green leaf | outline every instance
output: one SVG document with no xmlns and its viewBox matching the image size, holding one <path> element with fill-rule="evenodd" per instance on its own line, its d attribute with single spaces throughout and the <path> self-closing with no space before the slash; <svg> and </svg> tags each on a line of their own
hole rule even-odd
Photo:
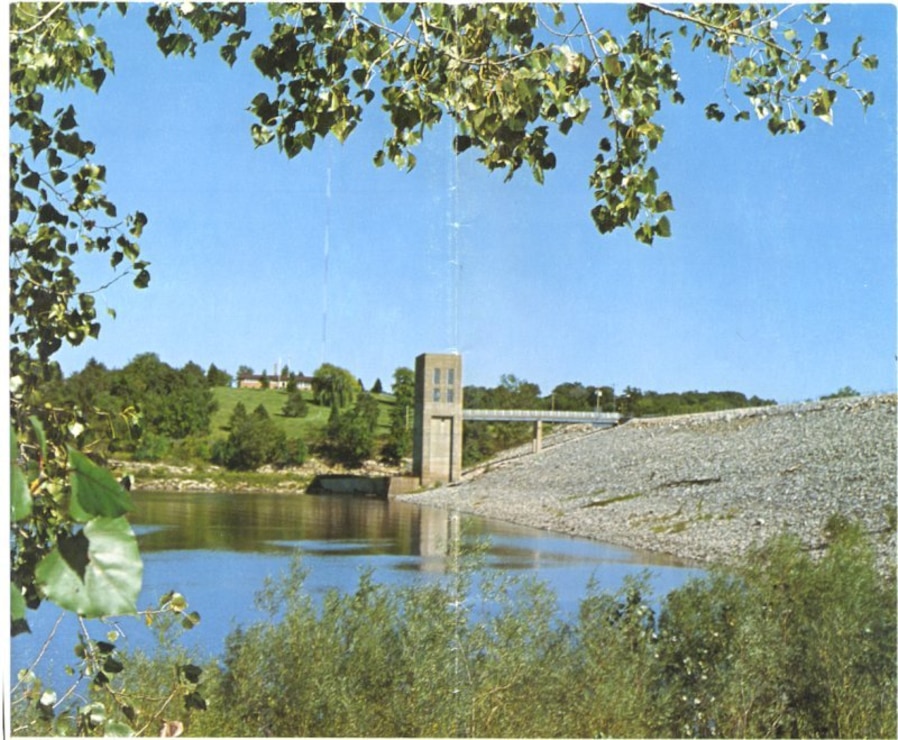
<svg viewBox="0 0 898 740">
<path fill-rule="evenodd" d="M 32 499 L 29 487 L 23 471 L 14 461 L 18 456 L 18 447 L 14 428 L 11 424 L 10 435 L 10 513 L 11 521 L 19 521 L 30 516 L 32 509 Z"/>
<path fill-rule="evenodd" d="M 725 114 L 716 103 L 712 103 L 705 107 L 706 118 L 720 122 L 724 120 Z"/>
<path fill-rule="evenodd" d="M 878 68 L 878 59 L 876 55 L 869 55 L 862 60 L 862 65 L 864 69 L 870 71 L 874 70 Z"/>
<path fill-rule="evenodd" d="M 659 220 L 654 229 L 655 234 L 661 237 L 671 237 L 671 228 L 669 220 L 666 216 L 662 216 Z"/>
<path fill-rule="evenodd" d="M 394 23 L 400 19 L 406 12 L 406 6 L 401 3 L 384 3 L 381 7 L 383 13 L 387 20 Z"/>
<path fill-rule="evenodd" d="M 142 289 L 146 288 L 149 284 L 150 280 L 150 273 L 146 270 L 142 268 L 134 279 L 133 284 L 138 288 Z"/>
<path fill-rule="evenodd" d="M 202 668 L 193 664 L 187 664 L 179 666 L 179 670 L 184 680 L 191 684 L 199 684 L 203 670 Z"/>
<path fill-rule="evenodd" d="M 655 199 L 655 211 L 658 213 L 662 213 L 666 211 L 674 210 L 672 198 L 669 192 L 664 191 Z"/>
<path fill-rule="evenodd" d="M 60 117 L 59 122 L 59 128 L 64 131 L 71 130 L 77 126 L 75 115 L 75 111 L 72 105 L 70 105 Z"/>
<path fill-rule="evenodd" d="M 70 513 L 75 521 L 84 522 L 98 516 L 112 518 L 118 517 L 134 509 L 128 494 L 108 471 L 95 464 L 83 454 L 69 447 L 69 462 L 72 469 L 70 476 L 72 494 L 70 504 Z"/>
<path fill-rule="evenodd" d="M 43 459 L 47 459 L 47 451 L 46 434 L 41 420 L 36 415 L 31 415 L 28 419 L 37 438 L 40 448 L 41 455 Z"/>
<path fill-rule="evenodd" d="M 35 569 L 35 580 L 46 598 L 63 608 L 89 618 L 135 613 L 142 580 L 143 567 L 137 544 L 137 539 L 126 520 L 121 518 L 98 518 L 88 522 L 78 534 L 60 539 L 56 547 L 41 560 Z"/>
<path fill-rule="evenodd" d="M 103 733 L 105 737 L 133 737 L 135 733 L 133 729 L 127 724 L 123 722 L 115 720 L 110 720 L 103 725 Z"/>
<path fill-rule="evenodd" d="M 95 702 L 84 706 L 79 710 L 79 714 L 86 718 L 91 726 L 94 727 L 98 726 L 104 723 L 106 719 L 106 710 L 104 705 L 99 702 Z"/>
<path fill-rule="evenodd" d="M 618 55 L 613 54 L 606 57 L 603 65 L 606 73 L 612 77 L 620 77 L 623 71 Z"/>
<path fill-rule="evenodd" d="M 831 126 L 833 122 L 832 107 L 836 97 L 836 91 L 823 88 L 819 88 L 815 92 L 810 94 L 810 99 L 812 103 L 812 110 L 813 114 Z"/>
<path fill-rule="evenodd" d="M 113 674 L 122 672 L 124 669 L 124 665 L 117 659 L 112 656 L 108 656 L 104 661 L 102 670 L 108 674 Z"/>
<path fill-rule="evenodd" d="M 189 630 L 196 626 L 201 620 L 200 614 L 195 611 L 190 613 L 185 614 L 181 621 L 181 623 L 184 629 Z"/>
<path fill-rule="evenodd" d="M 148 222 L 147 216 L 138 210 L 133 217 L 130 232 L 135 238 L 139 238 L 142 234 L 143 228 Z"/>
<path fill-rule="evenodd" d="M 16 586 L 14 583 L 10 583 L 10 614 L 12 622 L 25 619 L 26 603 L 20 587 Z"/>
<path fill-rule="evenodd" d="M 206 702 L 199 692 L 194 691 L 185 696 L 185 706 L 188 710 L 191 709 L 205 710 L 207 706 Z"/>
<path fill-rule="evenodd" d="M 179 613 L 183 612 L 187 607 L 187 600 L 181 593 L 173 592 L 167 596 L 166 602 L 174 612 Z"/>
</svg>

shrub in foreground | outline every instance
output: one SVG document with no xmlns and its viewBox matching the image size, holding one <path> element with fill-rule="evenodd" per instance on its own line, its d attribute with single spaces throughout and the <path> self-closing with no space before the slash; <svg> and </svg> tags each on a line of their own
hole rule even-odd
<svg viewBox="0 0 898 740">
<path fill-rule="evenodd" d="M 631 580 L 615 595 L 591 586 L 574 620 L 560 617 L 552 594 L 537 582 L 465 575 L 460 583 L 391 590 L 364 576 L 354 594 L 331 593 L 317 610 L 297 578 L 270 590 L 265 599 L 273 620 L 232 634 L 211 695 L 210 707 L 196 727 L 209 734 L 289 735 L 514 736 L 884 736 L 895 736 L 895 580 L 878 574 L 871 550 L 854 527 L 845 530 L 818 561 L 787 537 L 759 551 L 738 571 L 716 571 L 671 593 L 654 609 L 647 578 Z"/>
<path fill-rule="evenodd" d="M 318 604 L 303 587 L 303 572 L 298 562 L 280 582 L 268 584 L 258 599 L 268 619 L 232 632 L 221 660 L 203 667 L 201 692 L 206 707 L 169 704 L 165 719 L 183 722 L 192 734 L 211 736 L 405 736 L 578 737 L 605 735 L 624 737 L 685 736 L 895 737 L 896 653 L 895 577 L 878 573 L 870 546 L 855 526 L 841 527 L 823 556 L 814 559 L 795 539 L 783 538 L 754 553 L 740 568 L 714 571 L 669 593 L 659 604 L 652 596 L 648 576 L 628 580 L 617 593 L 607 593 L 592 583 L 574 616 L 560 615 L 554 595 L 539 581 L 491 575 L 482 569 L 465 569 L 441 583 L 402 588 L 385 587 L 365 573 L 353 593 L 331 592 Z M 140 671 L 129 671 L 131 695 L 147 694 L 172 670 L 164 655 L 139 659 Z M 111 704 L 105 708 L 110 716 L 119 710 Z"/>
</svg>

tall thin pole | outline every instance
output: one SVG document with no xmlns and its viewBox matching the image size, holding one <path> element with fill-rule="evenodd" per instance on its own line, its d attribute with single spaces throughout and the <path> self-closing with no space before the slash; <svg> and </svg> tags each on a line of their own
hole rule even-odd
<svg viewBox="0 0 898 740">
<path fill-rule="evenodd" d="M 320 364 L 324 364 L 327 358 L 327 330 L 328 308 L 328 282 L 330 239 L 331 197 L 331 179 L 332 175 L 331 154 L 331 149 L 328 145 L 328 159 L 326 171 L 325 206 L 324 244 L 323 265 L 322 327 L 321 344 L 321 359 Z"/>
</svg>

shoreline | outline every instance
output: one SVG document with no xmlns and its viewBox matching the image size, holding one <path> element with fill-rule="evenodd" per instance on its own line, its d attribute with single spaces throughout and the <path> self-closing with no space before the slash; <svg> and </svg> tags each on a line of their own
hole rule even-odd
<svg viewBox="0 0 898 740">
<path fill-rule="evenodd" d="M 895 522 L 898 410 L 898 396 L 890 394 L 629 421 L 612 429 L 598 431 L 580 427 L 549 434 L 540 454 L 510 454 L 466 473 L 459 483 L 418 493 L 397 495 L 394 499 L 464 512 L 705 564 L 734 562 L 755 546 L 784 531 L 796 535 L 810 551 L 823 551 L 827 544 L 826 524 L 838 525 L 841 518 L 858 521 L 874 540 L 878 561 L 886 572 L 894 572 L 896 549 Z"/>
</svg>

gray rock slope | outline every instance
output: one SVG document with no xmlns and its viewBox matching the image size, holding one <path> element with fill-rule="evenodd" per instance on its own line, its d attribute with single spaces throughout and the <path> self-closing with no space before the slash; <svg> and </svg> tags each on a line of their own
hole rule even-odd
<svg viewBox="0 0 898 740">
<path fill-rule="evenodd" d="M 783 530 L 797 534 L 809 549 L 819 551 L 826 546 L 825 525 L 835 513 L 857 520 L 874 536 L 883 565 L 895 562 L 896 439 L 896 395 L 887 395 L 632 421 L 610 430 L 568 429 L 547 437 L 547 445 L 540 454 L 525 454 L 524 449 L 467 474 L 462 483 L 400 498 L 423 503 L 697 561 L 726 562 L 743 555 L 750 547 Z"/>
</svg>

